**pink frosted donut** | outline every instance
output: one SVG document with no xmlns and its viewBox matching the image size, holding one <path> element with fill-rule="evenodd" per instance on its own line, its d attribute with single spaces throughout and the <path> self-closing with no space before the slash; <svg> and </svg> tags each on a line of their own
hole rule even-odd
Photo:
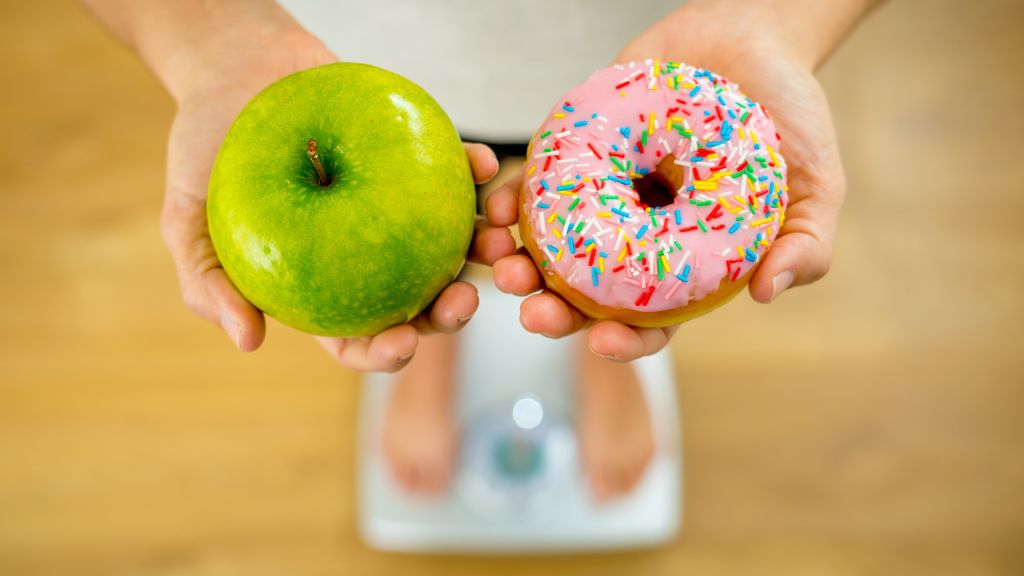
<svg viewBox="0 0 1024 576">
<path fill-rule="evenodd" d="M 520 229 L 522 241 L 541 270 L 546 284 L 590 317 L 617 320 L 636 326 L 665 326 L 691 319 L 727 301 L 744 287 L 782 225 L 787 202 L 786 165 L 778 150 L 780 137 L 765 110 L 722 76 L 681 63 L 650 60 L 597 70 L 587 81 L 569 91 L 555 106 L 530 143 L 520 201 Z"/>
</svg>

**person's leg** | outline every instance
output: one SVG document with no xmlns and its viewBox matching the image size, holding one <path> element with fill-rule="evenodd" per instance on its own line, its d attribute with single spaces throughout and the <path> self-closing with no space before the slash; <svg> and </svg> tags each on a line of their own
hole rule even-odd
<svg viewBox="0 0 1024 576">
<path fill-rule="evenodd" d="M 633 367 L 629 364 L 608 361 L 590 352 L 586 347 L 584 339 L 580 339 L 578 358 L 577 403 L 577 425 L 582 461 L 594 494 L 598 500 L 608 500 L 626 494 L 637 484 L 653 455 L 654 445 L 651 417 L 645 396 Z"/>
<path fill-rule="evenodd" d="M 458 440 L 455 422 L 455 370 L 456 336 L 436 334 L 421 339 L 416 356 L 397 376 L 392 387 L 383 427 L 382 447 L 395 479 L 401 486 L 409 491 L 426 494 L 439 494 L 447 488 L 454 467 Z"/>
</svg>

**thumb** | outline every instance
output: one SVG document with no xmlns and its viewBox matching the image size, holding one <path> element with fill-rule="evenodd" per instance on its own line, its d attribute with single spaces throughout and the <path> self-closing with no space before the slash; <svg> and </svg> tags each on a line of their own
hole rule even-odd
<svg viewBox="0 0 1024 576">
<path fill-rule="evenodd" d="M 198 199 L 181 193 L 172 187 L 168 192 L 161 221 L 161 231 L 176 267 L 184 303 L 193 313 L 221 327 L 239 350 L 248 352 L 257 349 L 262 343 L 265 333 L 265 323 L 262 313 L 244 298 L 230 280 L 218 261 L 206 227 L 205 203 Z"/>
<path fill-rule="evenodd" d="M 830 269 L 832 247 L 830 242 L 824 242 L 805 232 L 792 232 L 778 237 L 771 247 L 765 260 L 758 268 L 750 284 L 750 295 L 758 302 L 767 303 L 773 300 L 788 288 L 811 283 L 823 277 Z"/>
<path fill-rule="evenodd" d="M 827 274 L 831 266 L 833 245 L 838 223 L 839 210 L 845 190 L 841 173 L 831 188 L 818 188 L 816 192 L 805 196 L 799 196 L 799 179 L 794 186 L 798 200 L 794 201 L 787 210 L 785 224 L 750 282 L 749 290 L 753 299 L 762 303 L 767 303 L 778 297 L 786 289 L 815 282 Z"/>
</svg>

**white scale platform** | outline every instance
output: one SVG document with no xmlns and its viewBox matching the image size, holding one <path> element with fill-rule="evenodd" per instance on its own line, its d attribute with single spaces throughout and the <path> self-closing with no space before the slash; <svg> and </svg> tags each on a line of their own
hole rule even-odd
<svg viewBox="0 0 1024 576">
<path fill-rule="evenodd" d="M 404 493 L 392 480 L 379 448 L 380 426 L 392 376 L 376 374 L 365 379 L 360 419 L 358 475 L 359 525 L 362 538 L 370 547 L 391 551 L 447 553 L 539 553 L 621 549 L 654 546 L 671 540 L 681 524 L 681 444 L 671 359 L 667 351 L 635 362 L 651 408 L 656 444 L 655 455 L 639 485 L 628 496 L 600 505 L 593 500 L 577 458 L 572 412 L 571 339 L 553 340 L 526 332 L 517 321 L 520 298 L 503 294 L 491 287 L 480 288 L 480 308 L 471 323 L 460 333 L 458 408 L 462 434 L 461 453 L 453 484 L 445 496 L 429 499 Z"/>
</svg>

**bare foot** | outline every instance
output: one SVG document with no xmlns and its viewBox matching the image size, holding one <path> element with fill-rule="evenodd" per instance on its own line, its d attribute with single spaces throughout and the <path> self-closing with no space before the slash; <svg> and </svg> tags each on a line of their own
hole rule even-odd
<svg viewBox="0 0 1024 576">
<path fill-rule="evenodd" d="M 594 496 L 600 501 L 607 501 L 624 495 L 634 488 L 642 476 L 653 455 L 654 445 L 651 418 L 646 398 L 631 364 L 610 361 L 595 355 L 582 344 L 578 359 L 577 430 L 580 441 L 582 462 L 589 479 Z"/>
<path fill-rule="evenodd" d="M 454 336 L 436 334 L 421 339 L 416 356 L 397 376 L 392 387 L 385 416 L 382 437 L 382 450 L 397 483 L 410 492 L 427 495 L 443 494 L 449 484 L 454 466 L 457 444 L 457 436 L 454 419 L 454 360 L 456 341 Z"/>
</svg>

